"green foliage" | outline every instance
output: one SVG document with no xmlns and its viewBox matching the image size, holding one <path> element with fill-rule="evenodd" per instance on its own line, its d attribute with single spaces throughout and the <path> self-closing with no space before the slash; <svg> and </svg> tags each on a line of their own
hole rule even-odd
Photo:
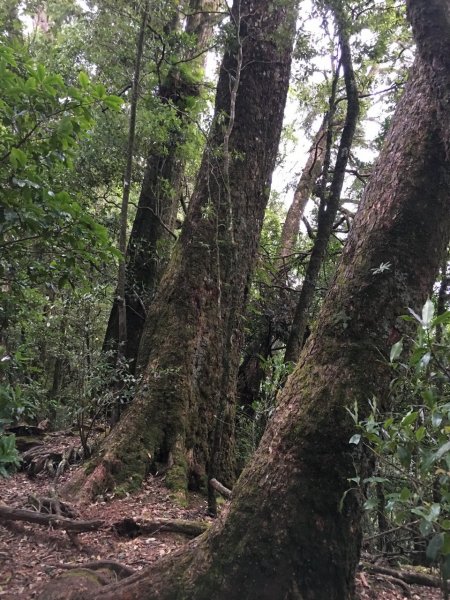
<svg viewBox="0 0 450 600">
<path fill-rule="evenodd" d="M 18 452 L 15 445 L 15 435 L 8 435 L 0 434 L 0 477 L 7 477 L 14 468 L 20 466 L 20 460 Z"/>
<path fill-rule="evenodd" d="M 86 264 L 97 264 L 110 258 L 112 250 L 107 231 L 95 221 L 81 205 L 76 196 L 65 188 L 68 170 L 72 169 L 74 154 L 81 139 L 86 136 L 93 123 L 93 105 L 106 99 L 104 91 L 90 84 L 86 74 L 80 74 L 81 87 L 67 86 L 59 75 L 48 73 L 44 65 L 35 62 L 21 49 L 0 40 L 0 76 L 3 82 L 0 94 L 0 184 L 2 189 L 0 217 L 0 277 L 5 285 L 18 287 L 44 281 L 63 286 L 73 277 L 82 275 Z M 40 260 L 33 261 L 32 256 L 37 256 Z M 113 104 L 117 105 L 118 101 L 112 97 Z M 50 255 L 49 261 L 41 259 Z"/>
<path fill-rule="evenodd" d="M 351 414 L 359 430 L 350 440 L 350 444 L 365 444 L 378 460 L 383 476 L 378 483 L 383 483 L 387 515 L 393 527 L 415 527 L 426 546 L 426 556 L 429 561 L 440 565 L 443 577 L 448 578 L 450 573 L 450 422 L 450 311 L 436 316 L 432 300 L 427 300 L 420 316 L 410 309 L 411 315 L 403 318 L 418 325 L 417 336 L 413 339 L 400 340 L 391 349 L 390 360 L 395 373 L 391 392 L 397 401 L 398 410 L 387 417 L 381 414 L 374 400 L 371 404 L 371 410 L 367 419 L 359 421 L 357 407 Z M 369 489 L 365 508 L 371 512 L 380 510 L 379 502 Z M 403 343 L 411 349 L 409 360 L 403 363 Z M 373 477 L 357 483 L 367 485 L 375 482 Z M 417 547 L 417 541 L 414 547 L 406 545 L 403 550 L 406 554 Z"/>
</svg>

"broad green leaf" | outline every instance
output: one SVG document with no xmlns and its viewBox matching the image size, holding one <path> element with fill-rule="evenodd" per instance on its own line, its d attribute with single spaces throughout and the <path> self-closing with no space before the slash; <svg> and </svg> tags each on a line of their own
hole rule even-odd
<svg viewBox="0 0 450 600">
<path fill-rule="evenodd" d="M 392 346 L 390 353 L 390 361 L 391 363 L 398 359 L 400 356 L 403 350 L 403 342 L 404 341 L 400 340 Z"/>
<path fill-rule="evenodd" d="M 93 86 L 93 92 L 94 96 L 98 99 L 104 100 L 106 96 L 106 89 L 104 85 L 100 83 L 98 83 Z"/>
<path fill-rule="evenodd" d="M 431 534 L 433 530 L 433 526 L 432 523 L 426 520 L 422 520 L 419 525 L 419 529 L 421 534 L 423 537 L 427 537 Z"/>
<path fill-rule="evenodd" d="M 419 364 L 421 368 L 426 368 L 428 365 L 431 359 L 431 354 L 430 352 L 426 352 L 422 357 Z"/>
<path fill-rule="evenodd" d="M 430 508 L 430 511 L 428 517 L 428 521 L 432 522 L 436 521 L 440 514 L 441 510 L 441 506 L 437 503 L 433 503 Z"/>
<path fill-rule="evenodd" d="M 423 425 L 416 430 L 415 435 L 417 441 L 420 442 L 423 440 L 426 434 L 426 429 Z"/>
<path fill-rule="evenodd" d="M 422 320 L 420 316 L 413 310 L 410 308 L 408 308 L 408 310 L 414 318 L 415 320 L 421 324 L 422 324 Z"/>
<path fill-rule="evenodd" d="M 438 411 L 433 411 L 432 416 L 432 426 L 436 428 L 440 427 L 440 426 L 442 422 L 443 418 L 442 414 Z"/>
<path fill-rule="evenodd" d="M 401 422 L 401 426 L 405 427 L 410 425 L 416 421 L 418 417 L 418 412 L 411 412 L 404 417 Z"/>
<path fill-rule="evenodd" d="M 449 452 L 450 452 L 450 441 L 448 441 L 440 447 L 438 451 L 434 454 L 434 458 L 433 462 L 435 462 L 439 461 L 442 457 Z"/>
<path fill-rule="evenodd" d="M 25 166 L 27 162 L 27 156 L 21 149 L 12 147 L 14 148 L 11 148 L 10 157 L 10 161 L 12 165 L 14 168 L 25 167 Z"/>
<path fill-rule="evenodd" d="M 81 87 L 85 89 L 89 86 L 90 81 L 88 76 L 84 71 L 80 71 L 79 75 L 78 76 L 78 80 L 80 84 Z"/>
<path fill-rule="evenodd" d="M 450 322 L 450 311 L 447 311 L 437 316 L 433 321 L 433 325 L 445 324 L 449 324 Z"/>
<path fill-rule="evenodd" d="M 361 435 L 359 434 L 355 434 L 350 438 L 349 443 L 350 444 L 358 445 L 361 439 Z"/>
<path fill-rule="evenodd" d="M 406 501 L 410 499 L 411 495 L 411 491 L 407 487 L 403 487 L 400 494 L 400 498 L 402 501 Z"/>
<path fill-rule="evenodd" d="M 123 99 L 118 96 L 113 95 L 109 95 L 104 98 L 103 103 L 109 108 L 113 110 L 120 110 L 123 104 Z"/>
<path fill-rule="evenodd" d="M 434 315 L 434 305 L 432 301 L 428 298 L 422 309 L 422 321 L 424 328 L 429 329 Z"/>
<path fill-rule="evenodd" d="M 364 509 L 367 510 L 372 510 L 376 508 L 377 508 L 378 503 L 376 498 L 369 498 L 364 504 Z"/>
</svg>

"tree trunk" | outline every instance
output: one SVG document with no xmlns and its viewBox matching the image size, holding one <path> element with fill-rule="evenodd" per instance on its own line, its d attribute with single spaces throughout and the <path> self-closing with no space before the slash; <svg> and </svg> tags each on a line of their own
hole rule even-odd
<svg viewBox="0 0 450 600">
<path fill-rule="evenodd" d="M 354 576 L 359 557 L 362 494 L 350 489 L 349 477 L 369 475 L 372 466 L 361 448 L 348 443 L 355 427 L 346 410 L 358 405 L 361 419 L 369 412 L 368 400 L 376 396 L 387 409 L 391 372 L 388 360 L 392 340 L 408 325 L 399 317 L 410 307 L 418 311 L 432 288 L 450 234 L 450 214 L 448 207 L 450 164 L 446 159 L 427 67 L 418 62 L 393 119 L 393 123 L 356 217 L 333 284 L 324 303 L 317 326 L 302 352 L 300 362 L 284 388 L 277 408 L 255 456 L 233 490 L 233 501 L 226 519 L 216 524 L 211 533 L 194 541 L 181 552 L 173 554 L 140 575 L 105 589 L 93 598 L 111 599 L 172 600 L 228 600 L 237 596 L 250 600 L 348 600 L 354 597 Z M 390 266 L 378 271 L 381 264 Z"/>
<path fill-rule="evenodd" d="M 316 135 L 307 160 L 297 185 L 292 202 L 287 213 L 282 230 L 280 244 L 280 250 L 279 275 L 290 271 L 289 263 L 292 262 L 288 259 L 293 255 L 299 233 L 300 223 L 303 217 L 306 206 L 310 198 L 316 182 L 322 171 L 326 148 L 327 130 L 331 126 L 326 115 Z"/>
<path fill-rule="evenodd" d="M 315 294 L 317 281 L 324 258 L 340 203 L 340 198 L 348 161 L 359 114 L 359 103 L 358 94 L 352 61 L 347 20 L 339 8 L 333 8 L 339 35 L 339 40 L 341 51 L 341 61 L 344 73 L 347 98 L 347 109 L 345 122 L 340 141 L 332 180 L 329 191 L 326 188 L 329 164 L 326 156 L 323 179 L 321 198 L 319 209 L 317 235 L 311 253 L 294 316 L 284 358 L 285 362 L 297 362 L 304 342 L 310 307 Z M 330 107 L 330 112 L 334 112 L 334 107 Z"/>
<path fill-rule="evenodd" d="M 139 95 L 141 64 L 145 41 L 145 35 L 149 11 L 149 2 L 146 0 L 141 19 L 141 23 L 136 48 L 136 53 L 131 94 L 129 128 L 127 146 L 126 163 L 124 173 L 122 202 L 121 207 L 119 245 L 119 251 L 121 255 L 119 263 L 117 290 L 118 327 L 117 347 L 117 359 L 124 357 L 123 352 L 127 345 L 128 337 L 127 333 L 126 302 L 125 294 L 126 286 L 126 263 L 128 208 L 131 184 L 136 126 L 136 118 Z"/>
<path fill-rule="evenodd" d="M 295 2 L 235 0 L 231 19 L 237 35 L 229 42 L 220 71 L 212 132 L 204 154 L 195 190 L 181 235 L 148 316 L 141 346 L 146 365 L 142 363 L 143 381 L 130 407 L 103 445 L 87 482 L 82 474 L 83 493 L 94 493 L 118 483 L 130 487 L 139 485 L 152 463 L 163 463 L 168 469 L 165 481 L 176 490 L 185 490 L 188 472 L 195 486 L 205 482 L 205 475 L 217 478 L 230 488 L 234 477 L 232 449 L 234 421 L 234 395 L 241 343 L 242 314 L 247 294 L 250 273 L 254 263 L 278 147 L 289 80 L 290 62 L 295 25 Z"/>
<path fill-rule="evenodd" d="M 251 338 L 246 342 L 244 356 L 239 368 L 237 388 L 239 403 L 249 417 L 253 414 L 252 406 L 259 396 L 260 387 L 265 374 L 262 358 L 267 359 L 270 354 L 274 340 L 278 336 L 277 332 L 280 328 L 276 327 L 277 331 L 273 331 L 273 323 L 287 323 L 286 330 L 290 325 L 290 318 L 293 312 L 286 308 L 292 304 L 287 289 L 280 292 L 276 291 L 273 295 L 268 294 L 265 300 L 269 305 L 270 316 L 264 313 L 258 318 L 252 329 Z M 325 117 L 319 130 L 316 135 L 295 191 L 293 200 L 288 210 L 281 234 L 277 269 L 273 277 L 273 283 L 280 286 L 284 285 L 292 268 L 293 257 L 295 246 L 299 233 L 300 223 L 314 187 L 322 169 L 327 136 L 327 127 L 328 119 Z"/>
<path fill-rule="evenodd" d="M 186 103 L 190 98 L 200 96 L 200 82 L 183 75 L 176 64 L 169 72 L 158 90 L 158 96 L 163 105 L 171 104 L 176 112 L 178 122 L 169 134 L 168 142 L 155 149 L 154 144 L 148 158 L 136 214 L 128 242 L 126 261 L 125 300 L 127 340 L 123 345 L 122 352 L 131 372 L 135 372 L 137 355 L 148 308 L 153 298 L 162 273 L 167 263 L 175 236 L 174 231 L 179 201 L 180 188 L 185 165 L 179 151 L 188 127 L 191 123 Z M 219 0 L 190 0 L 191 15 L 187 19 L 185 32 L 196 36 L 196 44 L 189 54 L 192 65 L 201 70 L 205 60 L 207 47 L 217 20 L 217 11 Z M 120 294 L 116 294 L 105 335 L 104 350 L 115 350 L 119 339 Z M 178 26 L 175 22 L 172 27 Z"/>
</svg>

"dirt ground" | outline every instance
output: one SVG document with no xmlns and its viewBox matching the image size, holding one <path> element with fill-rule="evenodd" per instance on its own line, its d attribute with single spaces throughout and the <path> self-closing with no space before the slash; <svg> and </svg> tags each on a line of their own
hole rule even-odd
<svg viewBox="0 0 450 600">
<path fill-rule="evenodd" d="M 0 521 L 0 599 L 22 599 L 35 598 L 42 584 L 62 572 L 61 565 L 69 563 L 81 563 L 108 559 L 120 562 L 138 571 L 186 542 L 187 538 L 180 534 L 158 532 L 130 539 L 115 534 L 108 526 L 126 517 L 153 519 L 158 518 L 171 518 L 207 521 L 205 498 L 192 494 L 188 508 L 180 508 L 172 503 L 163 478 L 150 476 L 140 492 L 123 499 L 111 498 L 83 507 L 76 507 L 78 518 L 85 520 L 102 519 L 106 526 L 97 531 L 78 534 L 79 544 L 75 545 L 64 531 L 51 529 L 46 526 L 17 522 Z M 437 600 L 443 597 L 438 589 L 415 586 L 402 587 L 396 582 L 382 575 L 371 575 L 363 571 L 357 574 L 357 587 L 360 600 Z M 31 479 L 23 473 L 18 473 L 7 480 L 0 478 L 0 502 L 15 508 L 26 508 L 29 495 L 48 496 L 52 481 L 45 475 L 39 475 Z M 57 486 L 62 486 L 71 472 L 62 475 Z"/>
</svg>

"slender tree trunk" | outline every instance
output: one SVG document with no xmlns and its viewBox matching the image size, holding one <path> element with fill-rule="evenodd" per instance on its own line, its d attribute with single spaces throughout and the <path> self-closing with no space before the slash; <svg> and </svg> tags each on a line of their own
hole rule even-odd
<svg viewBox="0 0 450 600">
<path fill-rule="evenodd" d="M 279 403 L 256 454 L 233 490 L 233 499 L 228 515 L 208 533 L 141 574 L 104 589 L 92 598 L 138 600 L 228 600 L 239 596 L 248 600 L 351 600 L 354 596 L 354 575 L 359 559 L 363 494 L 349 490 L 349 477 L 367 477 L 373 468 L 362 449 L 348 443 L 355 427 L 346 410 L 358 405 L 361 419 L 369 412 L 368 400 L 375 396 L 386 404 L 391 373 L 388 358 L 394 332 L 408 326 L 400 317 L 410 307 L 419 310 L 433 285 L 450 234 L 449 202 L 450 164 L 445 155 L 427 68 L 418 64 L 397 109 L 392 126 L 358 212 L 333 283 L 322 308 L 316 329 L 302 352 L 301 359 L 282 392 Z M 389 269 L 376 273 L 381 263 L 389 265 Z"/>
<path fill-rule="evenodd" d="M 341 52 L 341 61 L 343 69 L 347 96 L 347 110 L 345 123 L 341 137 L 332 180 L 329 193 L 326 189 L 326 168 L 324 174 L 322 196 L 319 208 L 317 236 L 315 240 L 302 286 L 285 352 L 285 362 L 297 362 L 304 340 L 308 317 L 308 312 L 315 294 L 316 284 L 339 206 L 341 193 L 344 181 L 345 171 L 348 161 L 359 114 L 359 107 L 358 92 L 353 67 L 349 39 L 348 24 L 340 9 L 335 8 L 334 12 L 338 29 Z"/>
<path fill-rule="evenodd" d="M 229 42 L 220 71 L 212 132 L 204 154 L 195 190 L 181 236 L 148 315 L 141 345 L 149 359 L 142 365 L 143 381 L 135 398 L 119 423 L 104 443 L 87 482 L 82 474 L 83 493 L 92 493 L 120 483 L 129 487 L 139 485 L 151 463 L 163 463 L 168 469 L 165 481 L 176 490 L 185 489 L 188 472 L 194 485 L 204 483 L 206 474 L 213 474 L 225 484 L 231 484 L 234 476 L 233 454 L 234 398 L 241 343 L 242 317 L 251 272 L 255 259 L 279 141 L 289 80 L 290 62 L 295 26 L 295 2 L 262 0 L 256 4 L 250 0 L 235 0 L 230 18 L 237 35 Z"/>
<path fill-rule="evenodd" d="M 126 307 L 125 293 L 126 283 L 126 256 L 127 236 L 128 208 L 131 184 L 135 136 L 137 107 L 139 95 L 139 84 L 141 69 L 141 65 L 145 39 L 145 32 L 147 24 L 149 8 L 149 2 L 147 0 L 142 14 L 140 27 L 137 44 L 131 96 L 130 109 L 129 129 L 127 146 L 126 163 L 124 174 L 123 191 L 120 222 L 119 249 L 121 256 L 119 264 L 117 291 L 118 313 L 118 335 L 117 342 L 118 346 L 117 355 L 118 359 L 122 358 L 124 350 L 127 344 L 127 330 Z"/>
<path fill-rule="evenodd" d="M 184 140 L 187 127 L 192 124 L 186 102 L 200 94 L 200 82 L 184 76 L 176 64 L 160 85 L 157 96 L 164 105 L 171 105 L 177 114 L 177 123 L 169 134 L 168 142 L 155 150 L 154 145 L 148 157 L 136 214 L 129 239 L 126 255 L 125 295 L 118 294 L 112 308 L 105 336 L 104 350 L 115 349 L 119 336 L 120 297 L 125 299 L 127 339 L 123 347 L 123 353 L 131 372 L 135 372 L 137 355 L 148 308 L 153 298 L 162 273 L 167 263 L 175 237 L 174 230 L 178 207 L 181 184 L 185 163 L 180 154 L 179 149 Z M 205 60 L 207 47 L 218 19 L 216 13 L 220 0 L 190 0 L 191 15 L 187 18 L 185 32 L 196 36 L 196 43 L 190 54 L 190 65 L 201 70 Z M 178 20 L 172 24 L 172 28 L 178 27 Z"/>
<path fill-rule="evenodd" d="M 289 259 L 292 255 L 298 238 L 301 221 L 315 185 L 322 171 L 326 147 L 327 131 L 329 126 L 328 117 L 325 116 L 319 130 L 315 136 L 314 141 L 310 150 L 307 161 L 297 184 L 293 199 L 286 216 L 282 230 L 280 243 L 279 276 L 290 271 L 289 263 Z"/>
</svg>

